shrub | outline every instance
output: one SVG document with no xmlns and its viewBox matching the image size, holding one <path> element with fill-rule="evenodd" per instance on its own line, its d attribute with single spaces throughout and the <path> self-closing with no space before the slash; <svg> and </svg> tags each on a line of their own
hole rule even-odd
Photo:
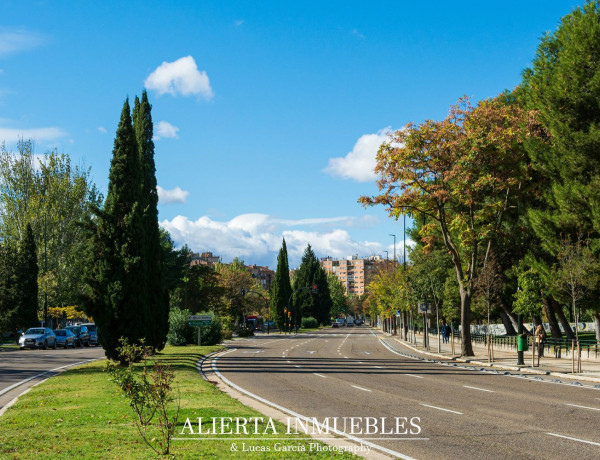
<svg viewBox="0 0 600 460">
<path fill-rule="evenodd" d="M 254 336 L 254 332 L 252 330 L 248 329 L 244 329 L 240 328 L 238 331 L 238 336 L 241 337 L 247 337 Z"/>
<path fill-rule="evenodd" d="M 306 317 L 301 319 L 301 328 L 307 329 L 312 328 L 317 328 L 318 326 L 318 321 L 313 317 Z"/>
<path fill-rule="evenodd" d="M 220 343 L 223 339 L 222 324 L 218 316 L 211 312 L 204 312 L 206 311 L 198 313 L 198 315 L 210 315 L 212 320 L 211 322 L 211 326 L 203 327 L 201 329 L 201 341 L 202 345 L 214 345 Z M 195 340 L 197 340 L 197 333 L 196 328 L 193 328 L 195 332 Z"/>
<path fill-rule="evenodd" d="M 188 316 L 193 314 L 191 311 L 186 309 L 182 310 L 176 307 L 170 309 L 169 320 L 169 332 L 167 336 L 167 342 L 172 345 L 179 346 L 197 343 L 197 328 L 192 326 L 188 326 Z M 210 315 L 212 319 L 211 326 L 201 327 L 201 339 L 202 345 L 214 345 L 221 342 L 223 339 L 221 322 L 217 316 L 211 312 L 200 312 L 199 315 Z"/>
<path fill-rule="evenodd" d="M 184 309 L 183 310 L 176 307 L 171 307 L 169 314 L 169 331 L 167 335 L 167 342 L 172 345 L 179 346 L 183 346 L 194 342 L 195 332 L 196 334 L 195 328 L 188 326 L 188 316 L 191 315 L 190 310 Z"/>
</svg>

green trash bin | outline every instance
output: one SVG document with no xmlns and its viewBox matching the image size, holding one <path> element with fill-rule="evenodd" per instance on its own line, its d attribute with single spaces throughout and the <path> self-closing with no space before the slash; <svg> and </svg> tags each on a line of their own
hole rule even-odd
<svg viewBox="0 0 600 460">
<path fill-rule="evenodd" d="M 526 334 L 522 334 L 518 336 L 517 346 L 517 350 L 520 351 L 528 351 L 528 343 L 527 336 Z"/>
</svg>

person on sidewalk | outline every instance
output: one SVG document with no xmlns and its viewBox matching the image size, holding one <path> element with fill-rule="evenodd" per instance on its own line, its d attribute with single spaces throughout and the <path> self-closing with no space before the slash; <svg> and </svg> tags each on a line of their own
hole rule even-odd
<svg viewBox="0 0 600 460">
<path fill-rule="evenodd" d="M 544 356 L 544 343 L 546 338 L 546 334 L 542 324 L 539 324 L 536 329 L 535 331 L 534 338 L 535 336 L 535 341 L 538 347 L 538 355 L 540 358 Z"/>
<path fill-rule="evenodd" d="M 443 343 L 449 343 L 450 332 L 450 327 L 446 322 L 445 320 L 442 320 L 441 333 L 443 339 Z"/>
</svg>

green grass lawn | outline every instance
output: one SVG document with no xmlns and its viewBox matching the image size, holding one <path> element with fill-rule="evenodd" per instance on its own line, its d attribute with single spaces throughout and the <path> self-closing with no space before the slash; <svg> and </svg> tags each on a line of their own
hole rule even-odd
<svg viewBox="0 0 600 460">
<path fill-rule="evenodd" d="M 133 422 L 133 413 L 128 403 L 104 370 L 105 361 L 98 361 L 64 372 L 33 388 L 0 418 L 0 458 L 78 458 L 127 459 L 155 458 L 154 452 L 144 444 Z M 187 416 L 197 425 L 197 418 L 210 419 L 214 417 L 262 417 L 258 413 L 218 390 L 214 385 L 203 380 L 194 366 L 202 355 L 220 349 L 219 346 L 208 347 L 188 346 L 184 347 L 167 347 L 157 358 L 170 365 L 176 374 L 175 385 L 180 395 L 181 411 L 175 437 L 186 437 L 180 434 Z M 285 445 L 305 445 L 308 451 L 309 441 L 294 440 L 294 436 L 282 434 L 285 430 L 284 425 L 276 423 L 278 437 L 288 437 L 283 441 L 245 441 L 254 446 L 268 446 L 272 451 L 267 454 L 260 452 L 231 452 L 232 440 L 202 440 L 172 441 L 171 453 L 178 458 L 278 458 L 303 457 L 330 458 L 336 456 L 333 452 L 305 453 L 273 452 L 275 442 Z"/>
</svg>

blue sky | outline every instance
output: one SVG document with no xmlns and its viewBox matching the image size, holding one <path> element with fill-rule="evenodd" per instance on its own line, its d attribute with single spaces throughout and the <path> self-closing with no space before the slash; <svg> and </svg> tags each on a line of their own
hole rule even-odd
<svg viewBox="0 0 600 460">
<path fill-rule="evenodd" d="M 124 99 L 148 90 L 155 122 L 157 177 L 160 190 L 159 219 L 178 244 L 186 243 L 196 251 L 213 251 L 227 261 L 238 255 L 247 262 L 274 266 L 283 235 L 287 240 L 291 266 L 296 266 L 308 242 L 319 256 L 393 254 L 393 234 L 397 235 L 397 254 L 402 248 L 402 222 L 390 221 L 383 209 L 364 209 L 356 202 L 360 195 L 377 193 L 370 169 L 386 129 L 398 129 L 408 122 L 444 118 L 450 105 L 465 94 L 477 101 L 518 85 L 522 70 L 530 64 L 542 33 L 556 29 L 560 19 L 578 4 L 567 1 L 441 2 L 266 1 L 141 1 L 115 2 L 3 0 L 0 12 L 0 139 L 12 150 L 18 137 L 34 137 L 37 154 L 55 148 L 70 155 L 76 163 L 91 167 L 95 183 L 105 192 L 114 135 Z"/>
</svg>

